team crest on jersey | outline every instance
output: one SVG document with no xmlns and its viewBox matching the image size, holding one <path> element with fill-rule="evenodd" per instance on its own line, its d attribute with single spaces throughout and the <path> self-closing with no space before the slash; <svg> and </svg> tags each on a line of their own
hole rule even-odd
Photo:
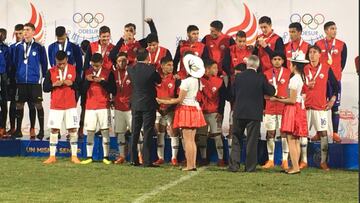
<svg viewBox="0 0 360 203">
<path fill-rule="evenodd" d="M 2 53 L 2 50 L 0 50 L 0 53 Z"/>
<path fill-rule="evenodd" d="M 284 84 L 285 83 L 285 79 L 282 78 L 280 81 L 281 84 Z"/>
<path fill-rule="evenodd" d="M 172 82 L 171 84 L 170 82 L 168 85 L 168 88 L 172 88 L 173 86 Z"/>
<path fill-rule="evenodd" d="M 233 61 L 238 61 L 238 59 L 237 58 L 233 58 Z"/>
<path fill-rule="evenodd" d="M 71 54 L 71 52 L 69 51 L 67 51 L 67 55 L 70 56 Z"/>
<path fill-rule="evenodd" d="M 132 82 L 129 80 L 130 79 L 126 80 L 126 84 L 128 85 Z"/>
<path fill-rule="evenodd" d="M 72 74 L 68 74 L 67 77 L 69 79 L 73 78 L 72 77 Z"/>
<path fill-rule="evenodd" d="M 136 52 L 137 50 L 136 46 L 134 49 L 133 47 L 133 51 Z"/>
<path fill-rule="evenodd" d="M 33 54 L 31 55 L 36 56 L 37 53 L 35 51 L 31 53 Z"/>
<path fill-rule="evenodd" d="M 272 83 L 274 81 L 271 79 L 269 79 L 269 83 Z"/>
<path fill-rule="evenodd" d="M 220 47 L 220 49 L 224 50 L 226 48 L 225 45 L 222 44 Z"/>
<path fill-rule="evenodd" d="M 338 49 L 334 49 L 333 52 L 334 54 L 338 54 Z"/>
<path fill-rule="evenodd" d="M 108 57 L 110 52 L 108 51 L 107 51 L 106 54 Z"/>
<path fill-rule="evenodd" d="M 212 48 L 215 46 L 212 44 L 209 46 Z"/>
<path fill-rule="evenodd" d="M 321 80 L 322 79 L 324 78 L 324 74 L 321 73 L 319 76 Z"/>
<path fill-rule="evenodd" d="M 216 92 L 217 88 L 215 87 L 213 87 L 212 90 L 212 92 Z"/>
<path fill-rule="evenodd" d="M 321 52 L 325 52 L 327 50 L 321 50 Z"/>
</svg>

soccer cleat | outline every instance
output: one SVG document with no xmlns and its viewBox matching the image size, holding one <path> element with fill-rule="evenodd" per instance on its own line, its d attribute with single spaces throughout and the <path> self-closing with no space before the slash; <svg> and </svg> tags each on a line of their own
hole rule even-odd
<svg viewBox="0 0 360 203">
<path fill-rule="evenodd" d="M 117 164 L 123 164 L 125 162 L 125 158 L 121 156 L 120 155 L 114 163 Z"/>
<path fill-rule="evenodd" d="M 274 161 L 273 160 L 269 160 L 264 164 L 266 165 L 260 166 L 264 169 L 269 169 L 274 168 Z"/>
<path fill-rule="evenodd" d="M 42 130 L 41 129 L 36 137 L 37 138 L 40 140 L 42 140 L 44 137 L 44 131 Z"/>
<path fill-rule="evenodd" d="M 334 132 L 333 135 L 333 141 L 336 143 L 341 143 L 341 139 L 339 135 L 339 134 Z"/>
<path fill-rule="evenodd" d="M 314 142 L 315 141 L 319 141 L 321 139 L 319 134 L 317 132 L 313 137 L 312 136 L 310 140 Z"/>
<path fill-rule="evenodd" d="M 18 138 L 22 138 L 23 136 L 21 130 L 16 130 L 14 134 L 12 134 L 12 138 L 14 139 Z"/>
<path fill-rule="evenodd" d="M 178 166 L 178 162 L 176 158 L 172 158 L 174 159 L 171 159 L 171 165 L 174 166 Z"/>
<path fill-rule="evenodd" d="M 10 136 L 15 133 L 16 129 L 14 128 L 11 129 L 6 132 L 7 137 L 8 136 Z"/>
<path fill-rule="evenodd" d="M 52 164 L 56 163 L 56 157 L 54 156 L 50 156 L 48 159 L 43 162 L 43 164 Z"/>
<path fill-rule="evenodd" d="M 305 162 L 301 161 L 299 164 L 299 168 L 302 169 L 304 169 L 308 167 L 308 164 Z"/>
<path fill-rule="evenodd" d="M 143 158 L 141 154 L 138 155 L 139 162 L 142 166 L 143 163 Z"/>
<path fill-rule="evenodd" d="M 111 161 L 106 158 L 104 158 L 103 161 L 104 164 L 108 165 L 112 163 Z"/>
<path fill-rule="evenodd" d="M 34 128 L 30 128 L 30 137 L 36 138 L 34 137 L 36 136 L 35 129 Z"/>
<path fill-rule="evenodd" d="M 217 163 L 217 166 L 221 167 L 225 167 L 226 165 L 223 159 L 219 159 Z"/>
<path fill-rule="evenodd" d="M 287 160 L 283 160 L 281 166 L 282 169 L 286 171 L 287 170 L 289 169 L 288 162 Z"/>
<path fill-rule="evenodd" d="M 330 169 L 327 164 L 328 163 L 323 162 L 325 163 L 320 163 L 320 168 L 324 170 L 325 171 L 330 171 Z"/>
<path fill-rule="evenodd" d="M 87 159 L 80 162 L 82 164 L 89 164 L 93 162 L 92 158 L 87 158 Z"/>
<path fill-rule="evenodd" d="M 159 159 L 152 164 L 156 165 L 160 165 L 164 164 L 164 160 L 163 159 Z"/>
<path fill-rule="evenodd" d="M 81 162 L 78 158 L 77 156 L 71 156 L 71 162 L 75 164 L 80 164 Z"/>
</svg>

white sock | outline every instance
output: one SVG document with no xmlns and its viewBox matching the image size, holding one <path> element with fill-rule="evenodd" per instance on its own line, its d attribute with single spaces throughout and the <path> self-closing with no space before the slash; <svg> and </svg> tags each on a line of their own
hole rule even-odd
<svg viewBox="0 0 360 203">
<path fill-rule="evenodd" d="M 125 148 L 126 144 L 125 133 L 117 133 L 117 137 L 118 145 L 119 155 L 123 157 L 125 157 Z"/>
<path fill-rule="evenodd" d="M 108 158 L 109 156 L 109 147 L 110 143 L 109 130 L 107 129 L 103 130 L 101 130 L 102 137 L 103 153 L 104 158 Z"/>
<path fill-rule="evenodd" d="M 288 160 L 289 150 L 288 143 L 286 138 L 281 138 L 282 148 L 282 161 L 286 161 Z"/>
<path fill-rule="evenodd" d="M 71 132 L 69 133 L 70 137 L 71 152 L 72 156 L 77 156 L 78 146 L 78 136 L 77 132 Z"/>
<path fill-rule="evenodd" d="M 172 159 L 176 159 L 177 157 L 178 152 L 179 148 L 179 137 L 170 137 L 171 139 L 172 155 Z"/>
<path fill-rule="evenodd" d="M 140 134 L 138 143 L 137 147 L 138 145 L 138 153 L 141 154 L 142 154 L 143 144 L 143 136 L 141 132 Z"/>
<path fill-rule="evenodd" d="M 227 141 L 228 139 L 228 145 L 229 155 L 230 157 L 232 146 L 232 138 L 228 138 Z"/>
<path fill-rule="evenodd" d="M 164 139 L 165 133 L 158 133 L 157 142 L 157 154 L 159 159 L 164 159 L 164 144 L 165 140 Z"/>
<path fill-rule="evenodd" d="M 214 137 L 215 145 L 217 150 L 218 158 L 219 159 L 223 159 L 223 142 L 220 135 L 218 135 Z"/>
<path fill-rule="evenodd" d="M 321 136 L 321 163 L 325 163 L 327 162 L 328 148 L 328 136 Z"/>
<path fill-rule="evenodd" d="M 57 147 L 58 141 L 58 133 L 50 133 L 50 140 L 49 144 L 50 152 L 50 156 L 55 156 L 56 154 Z"/>
<path fill-rule="evenodd" d="M 300 156 L 301 161 L 307 163 L 307 150 L 308 138 L 306 137 L 301 137 L 300 140 L 301 158 Z"/>
<path fill-rule="evenodd" d="M 87 147 L 86 145 L 87 153 L 87 157 L 90 158 L 92 157 L 93 150 L 94 140 L 94 136 L 95 132 L 93 131 L 87 131 Z"/>
<path fill-rule="evenodd" d="M 267 144 L 268 158 L 269 160 L 274 161 L 274 154 L 275 142 L 274 138 L 270 138 L 267 140 Z"/>
</svg>

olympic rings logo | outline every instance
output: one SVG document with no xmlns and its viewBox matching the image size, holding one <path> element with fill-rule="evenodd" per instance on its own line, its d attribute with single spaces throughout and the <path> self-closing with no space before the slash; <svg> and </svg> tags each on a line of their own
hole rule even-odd
<svg viewBox="0 0 360 203">
<path fill-rule="evenodd" d="M 104 22 L 104 15 L 101 13 L 96 13 L 95 15 L 91 13 L 85 13 L 84 15 L 80 13 L 76 12 L 78 13 L 73 14 L 73 22 L 77 24 L 78 26 L 82 28 L 86 28 L 88 26 L 92 28 L 94 28 L 98 27 L 100 23 Z"/>
<path fill-rule="evenodd" d="M 315 30 L 317 29 L 319 25 L 323 24 L 325 22 L 325 18 L 323 14 L 319 13 L 314 15 L 314 16 L 308 13 L 306 13 L 301 16 L 300 14 L 296 13 L 295 13 L 290 16 L 290 22 L 292 23 L 296 22 L 301 23 L 313 30 Z"/>
</svg>

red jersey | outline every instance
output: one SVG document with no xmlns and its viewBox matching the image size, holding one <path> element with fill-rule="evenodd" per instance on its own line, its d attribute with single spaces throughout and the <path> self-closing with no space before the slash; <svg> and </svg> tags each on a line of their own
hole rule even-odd
<svg viewBox="0 0 360 203">
<path fill-rule="evenodd" d="M 258 49 L 258 54 L 262 67 L 262 71 L 264 72 L 272 68 L 271 58 L 268 54 L 263 47 L 259 46 Z M 276 34 L 273 32 L 266 36 L 263 34 L 259 35 L 259 37 L 263 37 L 268 45 L 269 48 L 273 51 L 275 50 L 276 42 L 280 37 Z"/>
<path fill-rule="evenodd" d="M 201 92 L 202 94 L 202 103 L 201 107 L 204 113 L 213 113 L 218 112 L 219 103 L 220 97 L 220 91 L 219 91 L 223 83 L 223 81 L 220 77 L 214 76 L 209 77 L 205 76 L 201 78 L 201 82 L 203 87 Z"/>
<path fill-rule="evenodd" d="M 331 68 L 334 73 L 335 76 L 338 81 L 341 80 L 342 74 L 342 60 L 346 60 L 347 59 L 342 59 L 342 55 L 341 54 L 343 50 L 344 46 L 345 43 L 340 40 L 336 39 L 331 40 L 323 39 L 318 41 L 314 44 L 317 45 L 321 50 L 321 55 L 320 59 L 321 63 L 327 63 Z"/>
<path fill-rule="evenodd" d="M 319 63 L 318 66 L 314 67 L 310 64 L 307 64 L 304 69 L 304 71 L 306 78 L 306 83 L 307 83 L 305 104 L 306 108 L 317 110 L 324 110 L 326 109 L 327 101 L 326 93 L 327 89 L 328 73 L 330 68 L 328 64 L 326 63 Z M 314 80 L 315 80 L 315 84 L 313 88 L 309 87 L 308 82 Z"/>
<path fill-rule="evenodd" d="M 230 46 L 230 41 L 231 37 L 227 35 L 223 34 L 220 35 L 220 36 L 215 39 L 210 36 L 212 35 L 207 35 L 205 36 L 205 40 L 206 44 L 205 44 L 208 49 L 209 53 L 209 58 L 215 61 L 218 65 L 218 70 L 220 75 L 223 74 L 222 62 L 224 57 L 224 50 Z"/>
<path fill-rule="evenodd" d="M 188 41 L 183 41 L 185 42 L 181 42 L 179 46 L 180 46 L 180 70 L 178 71 L 178 75 L 179 75 L 181 79 L 185 79 L 187 74 L 184 66 L 183 61 L 184 53 L 188 51 L 191 51 L 196 55 L 200 57 L 201 57 L 204 51 L 205 46 L 203 43 L 199 42 L 191 43 Z"/>
<path fill-rule="evenodd" d="M 138 41 L 134 40 L 135 41 L 124 43 L 123 43 L 119 50 L 119 52 L 124 52 L 128 54 L 128 57 L 129 65 L 133 65 L 135 61 L 136 57 L 136 53 L 139 48 L 141 48 L 141 44 Z"/>
<path fill-rule="evenodd" d="M 75 90 L 68 86 L 64 85 L 63 85 L 59 87 L 54 87 L 51 92 L 51 96 L 50 109 L 59 110 L 64 110 L 74 108 L 76 108 L 77 103 L 76 100 L 76 94 Z M 61 71 L 57 68 L 57 66 L 52 67 L 49 71 L 51 76 L 51 82 L 54 83 L 59 80 L 70 80 L 74 83 L 76 79 L 76 67 L 70 64 L 68 64 L 64 71 L 59 72 Z"/>
<path fill-rule="evenodd" d="M 113 100 L 114 100 L 114 104 L 115 110 L 124 111 L 129 111 L 130 109 L 130 100 L 132 92 L 132 88 L 131 81 L 126 70 L 127 69 L 123 70 L 113 70 L 113 72 L 117 88 L 117 92 Z"/>
<path fill-rule="evenodd" d="M 291 72 L 288 68 L 281 67 L 280 69 L 274 68 L 268 70 L 264 72 L 265 75 L 269 83 L 273 85 L 277 90 L 277 95 L 275 96 L 282 97 L 288 98 L 288 94 L 287 91 L 290 79 Z M 285 104 L 280 102 L 275 101 L 271 101 L 267 98 L 266 101 L 265 114 L 276 115 L 281 115 L 285 106 Z"/>
<path fill-rule="evenodd" d="M 109 59 L 109 54 L 112 49 L 113 49 L 114 45 L 110 43 L 109 43 L 103 51 L 101 48 L 101 46 L 97 40 L 96 42 L 92 42 L 90 45 L 91 51 L 91 55 L 95 53 L 100 53 L 103 57 L 103 65 L 102 65 L 105 69 L 110 70 L 111 70 L 112 66 L 112 62 L 110 58 Z"/>
<path fill-rule="evenodd" d="M 102 87 L 100 83 L 94 82 L 90 82 L 90 85 L 86 93 L 86 109 L 88 110 L 107 109 L 111 106 L 109 104 L 110 97 L 108 92 Z M 86 70 L 85 75 L 86 76 L 90 74 L 95 75 L 98 77 L 103 78 L 106 80 L 108 80 L 110 72 L 110 70 L 103 68 L 102 68 L 96 73 L 92 67 L 90 69 Z"/>
<path fill-rule="evenodd" d="M 296 54 L 296 52 L 302 51 L 305 55 L 306 54 L 309 46 L 309 44 L 302 39 L 294 41 L 289 41 L 289 42 L 285 44 L 284 48 L 285 48 L 284 52 L 287 59 L 290 58 L 292 58 L 293 53 Z M 291 62 L 288 60 L 286 60 L 287 66 L 287 68 L 291 68 L 290 67 Z"/>
<path fill-rule="evenodd" d="M 249 46 L 241 48 L 239 48 L 236 44 L 229 47 L 231 63 L 230 64 L 230 70 L 232 75 L 234 72 L 234 67 L 241 63 L 245 63 L 246 65 L 247 56 L 248 58 L 251 54 L 252 56 L 252 51 Z"/>
<path fill-rule="evenodd" d="M 147 49 L 149 52 L 149 63 L 154 65 L 158 72 L 162 72 L 160 71 L 161 67 L 161 63 L 160 63 L 162 58 L 165 57 L 168 51 L 169 50 L 163 47 L 159 46 L 158 45 L 158 49 L 155 52 L 151 53 L 150 52 L 148 47 Z"/>
<path fill-rule="evenodd" d="M 166 99 L 175 97 L 176 87 L 176 80 L 173 75 L 174 74 L 168 74 L 167 76 L 163 77 L 161 83 L 156 86 L 157 93 L 157 97 L 160 98 Z M 161 104 L 160 107 L 161 110 L 166 110 L 169 106 L 170 105 Z"/>
</svg>

